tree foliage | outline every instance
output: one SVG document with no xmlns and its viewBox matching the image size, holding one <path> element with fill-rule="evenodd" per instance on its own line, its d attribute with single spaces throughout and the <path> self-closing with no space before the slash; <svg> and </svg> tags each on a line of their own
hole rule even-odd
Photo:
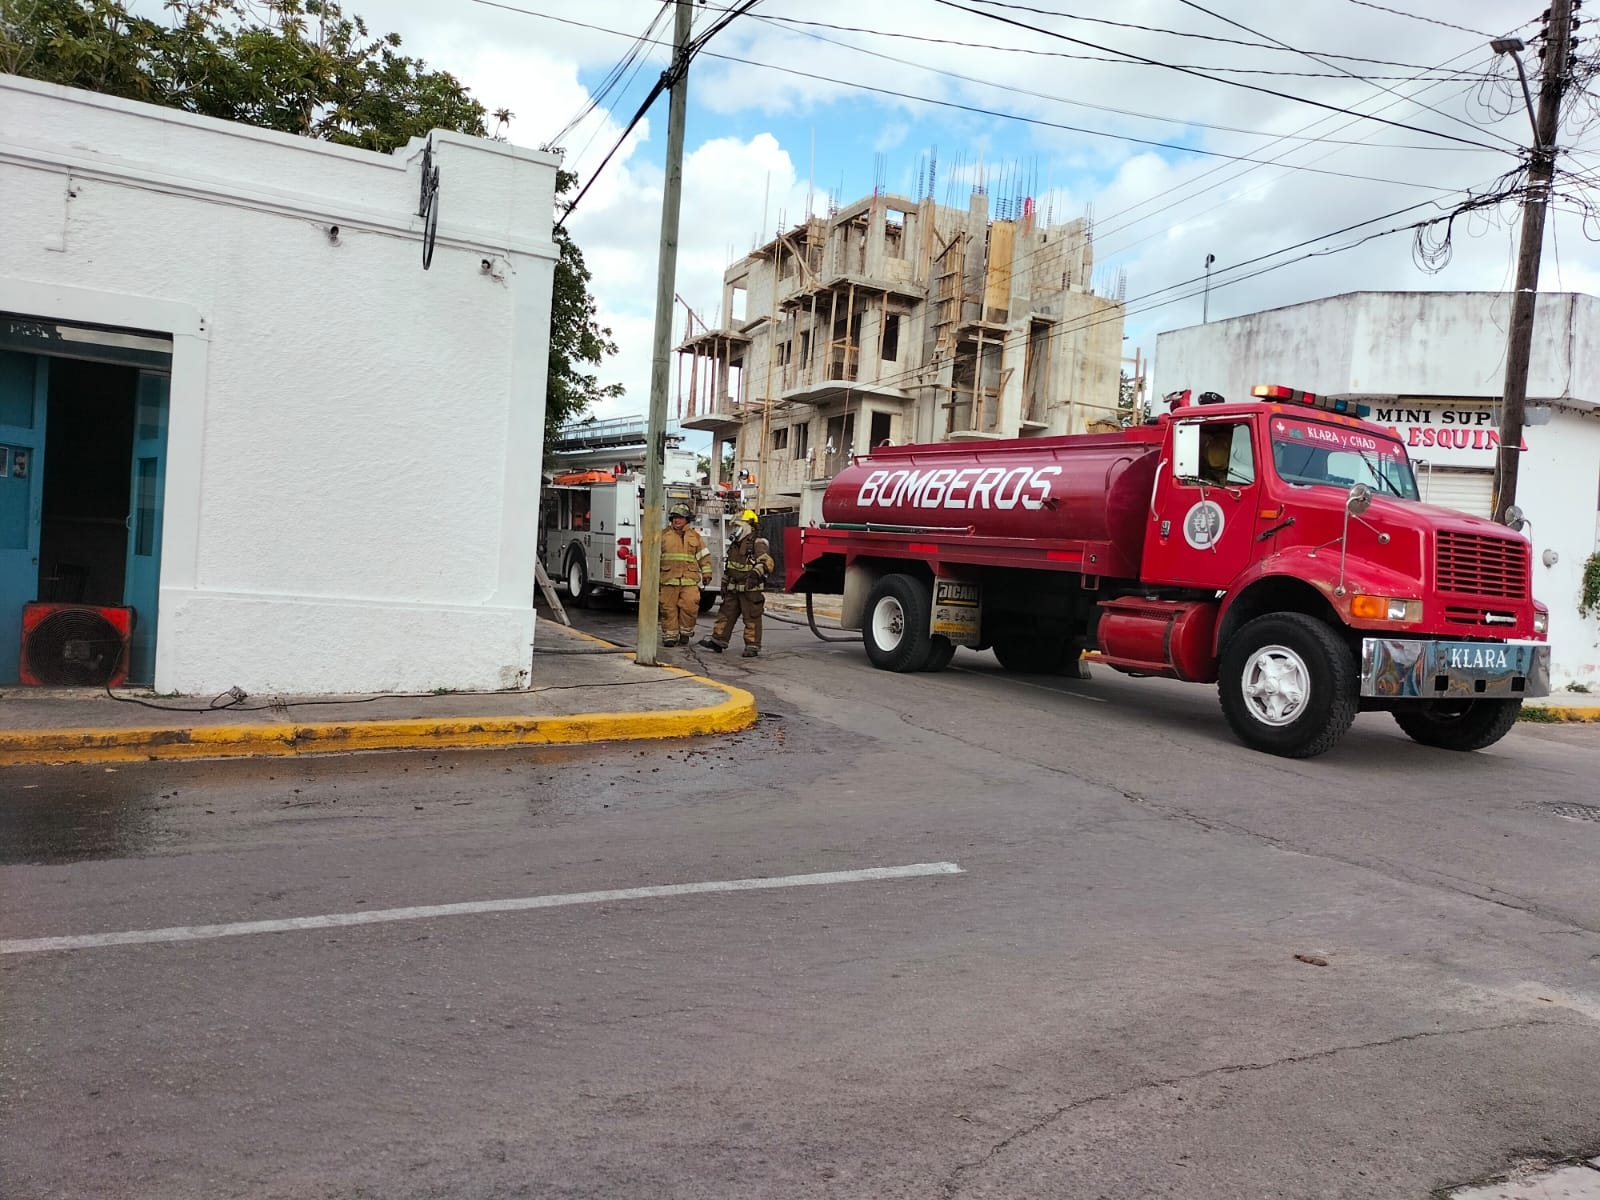
<svg viewBox="0 0 1600 1200">
<path fill-rule="evenodd" d="M 131 13 L 125 0 L 0 0 L 0 71 L 387 153 L 436 127 L 484 137 L 490 113 L 455 76 L 405 54 L 399 34 L 373 35 L 360 16 L 345 16 L 338 0 L 165 0 L 167 23 Z M 581 415 L 595 401 L 621 394 L 620 385 L 602 386 L 592 370 L 617 349 L 608 330 L 600 325 L 582 252 L 564 228 L 554 232 L 560 252 L 555 274 L 545 433 Z M 565 171 L 558 174 L 558 198 L 572 188 L 576 177 Z M 500 137 L 513 115 L 504 108 L 492 113 Z"/>
</svg>

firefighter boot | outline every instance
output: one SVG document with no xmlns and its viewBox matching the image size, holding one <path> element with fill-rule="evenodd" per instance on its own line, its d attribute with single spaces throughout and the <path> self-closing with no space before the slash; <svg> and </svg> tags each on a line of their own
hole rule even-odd
<svg viewBox="0 0 1600 1200">
<path fill-rule="evenodd" d="M 698 644 L 699 646 L 713 651 L 720 654 L 724 651 L 725 647 L 710 637 L 701 640 Z"/>
<path fill-rule="evenodd" d="M 760 652 L 759 647 L 752 645 L 747 645 L 742 652 L 742 657 L 751 658 L 758 656 Z"/>
</svg>

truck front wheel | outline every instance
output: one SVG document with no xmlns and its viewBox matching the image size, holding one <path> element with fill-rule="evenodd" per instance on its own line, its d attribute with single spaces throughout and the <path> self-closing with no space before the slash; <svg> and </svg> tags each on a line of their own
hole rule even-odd
<svg viewBox="0 0 1600 1200">
<path fill-rule="evenodd" d="M 928 588 L 910 575 L 891 574 L 879 579 L 869 595 L 863 631 L 863 641 L 869 660 L 878 668 L 898 672 L 914 672 L 924 668 L 933 646 L 930 634 L 931 598 Z"/>
<path fill-rule="evenodd" d="M 1221 705 L 1228 723 L 1240 740 L 1254 749 L 1290 758 L 1310 758 L 1328 751 L 1349 729 L 1357 711 L 1358 693 L 1354 659 L 1334 629 L 1315 618 L 1300 613 L 1280 613 L 1257 618 L 1242 627 L 1222 652 L 1218 687 Z"/>
<path fill-rule="evenodd" d="M 566 571 L 566 580 L 571 606 L 575 608 L 585 607 L 588 599 L 588 574 L 585 561 L 581 554 L 574 552 L 568 556 Z"/>
<path fill-rule="evenodd" d="M 1464 701 L 1432 701 L 1414 708 L 1397 709 L 1392 713 L 1399 727 L 1411 738 L 1422 745 L 1454 751 L 1475 751 L 1493 744 L 1506 735 L 1519 719 L 1522 704 L 1521 700 L 1468 700 Z"/>
</svg>

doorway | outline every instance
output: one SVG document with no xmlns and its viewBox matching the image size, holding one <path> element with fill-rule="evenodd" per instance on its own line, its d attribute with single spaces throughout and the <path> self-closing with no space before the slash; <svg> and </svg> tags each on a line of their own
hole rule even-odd
<svg viewBox="0 0 1600 1200">
<path fill-rule="evenodd" d="M 119 361 L 113 351 L 99 360 L 0 348 L 0 455 L 8 462 L 0 487 L 0 684 L 15 684 L 19 678 L 23 606 L 35 602 L 96 606 L 127 606 L 135 610 L 128 657 L 128 683 L 153 683 L 168 396 L 168 374 Z"/>
</svg>

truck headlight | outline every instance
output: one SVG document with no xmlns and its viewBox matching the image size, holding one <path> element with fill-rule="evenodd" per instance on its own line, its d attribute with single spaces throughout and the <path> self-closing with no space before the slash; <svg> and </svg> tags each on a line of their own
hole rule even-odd
<svg viewBox="0 0 1600 1200">
<path fill-rule="evenodd" d="M 1420 623 L 1423 617 L 1422 601 L 1357 594 L 1351 598 L 1351 616 L 1360 619 L 1401 623 Z"/>
<path fill-rule="evenodd" d="M 1548 634 L 1549 618 L 1548 610 L 1535 610 L 1533 621 L 1533 632 L 1538 635 L 1544 635 Z"/>
</svg>

